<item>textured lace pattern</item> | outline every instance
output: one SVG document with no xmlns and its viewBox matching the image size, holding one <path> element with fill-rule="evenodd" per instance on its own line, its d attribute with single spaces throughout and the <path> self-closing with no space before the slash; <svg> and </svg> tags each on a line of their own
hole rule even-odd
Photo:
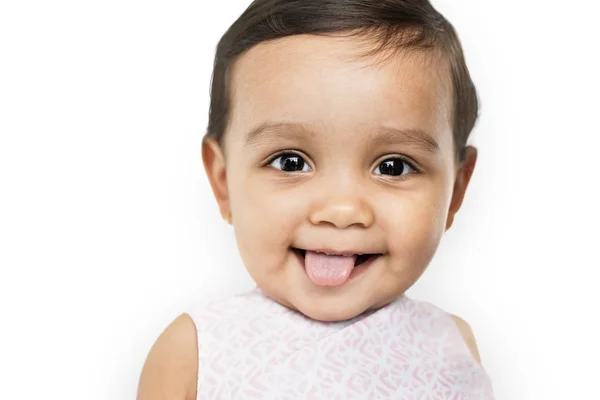
<svg viewBox="0 0 600 400">
<path fill-rule="evenodd" d="M 198 332 L 199 369 L 197 400 L 218 399 L 323 399 L 329 400 L 372 399 L 432 399 L 493 400 L 491 381 L 485 371 L 472 356 L 449 314 L 429 303 L 413 300 L 404 295 L 385 307 L 374 312 L 369 312 L 347 321 L 327 323 L 312 320 L 271 300 L 256 290 L 187 311 L 195 322 Z"/>
</svg>

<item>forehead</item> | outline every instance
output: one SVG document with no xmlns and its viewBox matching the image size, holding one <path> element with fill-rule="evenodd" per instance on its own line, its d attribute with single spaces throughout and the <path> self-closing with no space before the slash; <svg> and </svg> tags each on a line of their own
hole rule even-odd
<svg viewBox="0 0 600 400">
<path fill-rule="evenodd" d="M 451 94 L 446 64 L 438 56 L 414 50 L 404 50 L 381 64 L 374 58 L 357 57 L 366 50 L 362 42 L 349 38 L 309 35 L 296 35 L 256 45 L 241 56 L 233 65 L 230 73 L 231 95 L 230 135 L 236 140 L 243 140 L 248 131 L 267 121 L 284 121 L 320 127 L 324 130 L 348 135 L 358 130 L 387 126 L 402 129 L 416 129 L 428 132 L 438 143 L 451 142 L 445 135 L 451 135 Z"/>
</svg>

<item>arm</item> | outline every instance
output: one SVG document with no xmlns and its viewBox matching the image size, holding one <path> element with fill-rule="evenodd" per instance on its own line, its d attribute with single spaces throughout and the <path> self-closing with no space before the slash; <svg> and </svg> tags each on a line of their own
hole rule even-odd
<svg viewBox="0 0 600 400">
<path fill-rule="evenodd" d="M 182 314 L 173 321 L 160 335 L 150 350 L 142 370 L 138 387 L 137 400 L 195 400 L 197 392 L 196 386 L 197 382 L 198 362 L 197 333 L 195 325 L 190 316 L 186 314 Z"/>
<path fill-rule="evenodd" d="M 481 365 L 481 359 L 473 332 L 471 328 L 466 321 L 459 317 L 451 314 L 452 319 L 460 332 L 466 344 L 474 358 Z"/>
</svg>

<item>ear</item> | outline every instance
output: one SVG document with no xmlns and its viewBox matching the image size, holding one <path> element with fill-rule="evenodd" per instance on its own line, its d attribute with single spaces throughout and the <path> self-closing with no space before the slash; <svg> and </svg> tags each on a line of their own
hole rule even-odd
<svg viewBox="0 0 600 400">
<path fill-rule="evenodd" d="M 204 167 L 214 195 L 218 204 L 222 218 L 231 224 L 231 214 L 229 196 L 227 186 L 226 166 L 224 154 L 217 140 L 213 138 L 205 138 L 202 144 L 202 156 Z"/>
<path fill-rule="evenodd" d="M 462 161 L 457 174 L 455 182 L 450 206 L 446 226 L 446 231 L 452 226 L 455 215 L 461 207 L 466 191 L 468 185 L 472 176 L 477 160 L 477 149 L 472 146 L 467 146 L 465 149 L 465 159 Z"/>
</svg>

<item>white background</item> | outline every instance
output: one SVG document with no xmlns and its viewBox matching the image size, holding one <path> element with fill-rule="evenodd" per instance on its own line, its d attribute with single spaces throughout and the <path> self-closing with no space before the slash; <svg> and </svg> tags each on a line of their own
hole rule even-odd
<svg viewBox="0 0 600 400">
<path fill-rule="evenodd" d="M 140 371 L 150 346 L 168 323 L 193 302 L 253 287 L 239 259 L 231 227 L 221 221 L 201 164 L 200 147 L 208 116 L 210 78 L 215 47 L 223 32 L 243 11 L 250 1 L 10 1 L 0 2 L 0 399 L 134 399 Z M 493 381 L 497 399 L 598 399 L 600 340 L 598 291 L 600 204 L 597 155 L 600 145 L 597 5 L 590 1 L 555 2 L 538 0 L 440 0 L 433 3 L 457 26 L 482 103 L 481 118 L 472 137 L 481 154 L 463 207 L 426 274 L 407 294 L 433 303 L 466 319 L 474 329 L 484 364 Z"/>
</svg>

